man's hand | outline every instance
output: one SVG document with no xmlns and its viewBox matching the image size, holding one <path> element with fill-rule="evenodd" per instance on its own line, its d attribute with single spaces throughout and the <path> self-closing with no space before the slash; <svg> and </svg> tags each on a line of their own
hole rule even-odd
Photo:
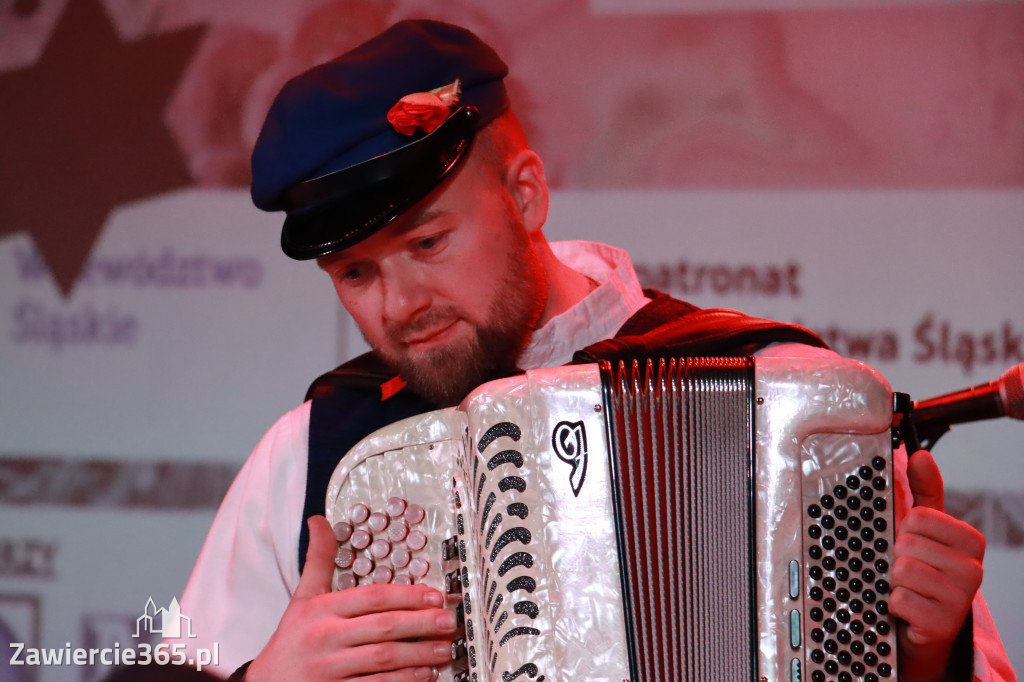
<svg viewBox="0 0 1024 682">
<path fill-rule="evenodd" d="M 895 541 L 892 575 L 893 590 L 889 602 L 891 614 L 905 621 L 899 624 L 899 650 L 901 678 L 911 682 L 930 682 L 942 679 L 947 668 L 953 643 L 963 623 L 982 580 L 985 537 L 971 526 L 944 513 L 943 481 L 930 452 L 921 450 L 911 456 L 908 465 L 908 475 L 915 506 L 903 520 Z"/>
<path fill-rule="evenodd" d="M 284 680 L 360 680 L 364 682 L 405 682 L 434 680 L 437 675 L 435 667 L 450 660 L 451 637 L 456 631 L 456 619 L 453 610 L 442 608 L 444 596 L 436 590 L 423 586 L 368 585 L 331 593 L 331 582 L 337 545 L 329 522 L 323 517 L 311 517 L 309 521 L 310 540 L 304 572 L 277 629 L 264 649 L 251 664 L 245 676 L 246 682 L 278 682 Z"/>
</svg>

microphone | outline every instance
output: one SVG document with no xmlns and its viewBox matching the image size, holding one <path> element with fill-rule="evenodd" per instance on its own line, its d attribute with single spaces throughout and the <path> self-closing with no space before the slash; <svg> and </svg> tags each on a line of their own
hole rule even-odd
<svg viewBox="0 0 1024 682">
<path fill-rule="evenodd" d="M 999 378 L 990 382 L 921 401 L 914 401 L 909 417 L 921 441 L 929 441 L 925 447 L 929 447 L 954 424 L 1004 417 L 1024 420 L 1024 362 L 1009 369 Z"/>
</svg>

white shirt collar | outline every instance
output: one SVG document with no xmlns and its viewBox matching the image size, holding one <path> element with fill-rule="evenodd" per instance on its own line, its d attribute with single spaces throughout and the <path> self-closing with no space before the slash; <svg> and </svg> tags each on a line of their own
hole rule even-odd
<svg viewBox="0 0 1024 682">
<path fill-rule="evenodd" d="M 597 282 L 598 286 L 571 308 L 552 318 L 542 327 L 535 331 L 530 343 L 521 355 L 518 363 L 521 369 L 531 369 L 565 364 L 570 361 L 574 352 L 596 342 L 613 336 L 629 318 L 650 301 L 643 293 L 628 254 L 623 250 L 596 242 L 578 241 L 565 241 L 550 243 L 555 256 L 565 264 Z"/>
</svg>

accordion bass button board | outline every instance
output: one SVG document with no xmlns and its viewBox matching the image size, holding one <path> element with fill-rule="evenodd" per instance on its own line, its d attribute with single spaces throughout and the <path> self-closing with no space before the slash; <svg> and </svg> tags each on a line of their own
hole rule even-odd
<svg viewBox="0 0 1024 682">
<path fill-rule="evenodd" d="M 571 681 L 579 680 L 693 682 L 706 679 L 763 682 L 896 679 L 896 636 L 887 610 L 893 533 L 892 393 L 885 379 L 863 363 L 832 357 L 692 358 L 540 369 L 480 386 L 457 407 L 405 419 L 370 435 L 342 457 L 329 485 L 325 509 L 339 543 L 335 590 L 368 583 L 427 584 L 443 592 L 465 626 L 440 677 L 446 682 Z"/>
</svg>

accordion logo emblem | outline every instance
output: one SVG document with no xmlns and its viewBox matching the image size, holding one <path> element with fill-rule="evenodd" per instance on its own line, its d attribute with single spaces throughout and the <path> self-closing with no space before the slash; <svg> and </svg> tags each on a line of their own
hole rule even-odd
<svg viewBox="0 0 1024 682">
<path fill-rule="evenodd" d="M 588 457 L 585 427 L 582 421 L 573 422 L 564 421 L 557 423 L 552 436 L 552 444 L 556 455 L 563 461 L 570 464 L 572 468 L 569 475 L 570 483 L 574 496 L 578 496 L 585 479 Z"/>
</svg>

